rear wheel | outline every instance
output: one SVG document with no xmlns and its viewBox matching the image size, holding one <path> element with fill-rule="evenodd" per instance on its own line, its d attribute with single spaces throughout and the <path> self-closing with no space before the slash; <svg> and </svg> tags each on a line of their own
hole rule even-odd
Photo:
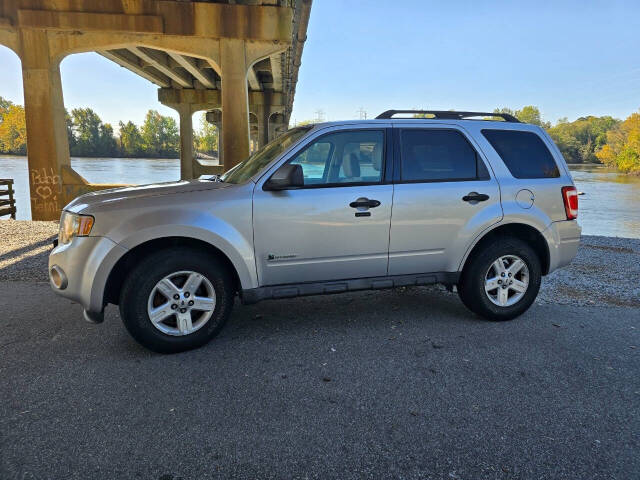
<svg viewBox="0 0 640 480">
<path fill-rule="evenodd" d="M 214 256 L 195 250 L 181 248 L 163 250 L 145 258 L 131 271 L 122 288 L 120 299 L 120 313 L 126 328 L 137 341 L 151 350 L 161 353 L 173 353 L 201 347 L 219 333 L 231 312 L 234 298 L 233 280 L 227 270 Z"/>
<path fill-rule="evenodd" d="M 483 317 L 492 320 L 510 320 L 522 314 L 531 306 L 539 291 L 542 276 L 540 260 L 534 250 L 524 242 L 515 238 L 504 238 L 492 244 L 488 243 L 476 252 L 465 268 L 458 286 L 459 295 L 466 307 Z"/>
</svg>

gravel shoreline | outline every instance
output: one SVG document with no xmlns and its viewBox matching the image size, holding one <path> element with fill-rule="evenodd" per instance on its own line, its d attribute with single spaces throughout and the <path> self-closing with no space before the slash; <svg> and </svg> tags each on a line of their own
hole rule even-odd
<svg viewBox="0 0 640 480">
<path fill-rule="evenodd" d="M 625 306 L 640 307 L 640 239 L 597 236 L 583 236 L 578 254 L 572 264 L 543 278 L 542 287 L 536 302 L 540 304 L 563 304 L 585 306 Z M 47 282 L 47 258 L 58 229 L 58 222 L 1 220 L 0 225 L 0 282 L 19 281 Z"/>
</svg>

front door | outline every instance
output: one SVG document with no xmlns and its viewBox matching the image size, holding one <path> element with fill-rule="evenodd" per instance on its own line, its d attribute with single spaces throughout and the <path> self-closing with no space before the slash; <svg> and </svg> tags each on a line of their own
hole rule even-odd
<svg viewBox="0 0 640 480">
<path fill-rule="evenodd" d="M 499 186 L 483 159 L 462 130 L 452 126 L 444 126 L 428 128 L 409 126 L 394 129 L 396 167 L 394 174 L 395 187 L 393 213 L 390 237 L 389 275 L 457 271 L 459 262 L 464 255 L 467 247 L 479 233 L 502 218 Z"/>
<path fill-rule="evenodd" d="M 264 191 L 258 182 L 254 194 L 254 241 L 259 283 L 263 286 L 306 282 L 381 276 L 387 274 L 388 248 L 393 185 L 384 183 L 386 131 L 382 129 L 361 129 L 357 130 L 338 130 L 316 137 L 294 154 L 287 162 L 302 165 L 305 186 L 282 191 Z"/>
</svg>

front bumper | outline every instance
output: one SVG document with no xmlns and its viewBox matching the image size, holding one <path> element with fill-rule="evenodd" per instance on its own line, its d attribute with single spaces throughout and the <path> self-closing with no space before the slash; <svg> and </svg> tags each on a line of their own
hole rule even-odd
<svg viewBox="0 0 640 480">
<path fill-rule="evenodd" d="M 570 263 L 576 255 L 579 247 L 581 234 L 581 228 L 576 220 L 554 221 L 543 233 L 548 242 L 550 256 L 549 269 L 549 273 Z"/>
<path fill-rule="evenodd" d="M 49 270 L 50 284 L 55 293 L 78 303 L 85 309 L 85 317 L 92 318 L 94 322 L 99 320 L 104 309 L 104 293 L 109 273 L 118 260 L 125 254 L 127 250 L 106 237 L 76 237 L 68 244 L 55 246 L 49 256 Z M 57 286 L 52 277 L 52 270 L 61 270 L 66 278 L 66 286 Z"/>
</svg>

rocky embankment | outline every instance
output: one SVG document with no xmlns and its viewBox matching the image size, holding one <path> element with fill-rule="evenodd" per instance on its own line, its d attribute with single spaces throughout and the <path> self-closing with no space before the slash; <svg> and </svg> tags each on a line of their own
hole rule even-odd
<svg viewBox="0 0 640 480">
<path fill-rule="evenodd" d="M 541 291 L 537 303 L 550 303 L 580 305 L 640 306 L 640 239 L 635 239 L 595 236 L 583 236 L 578 255 L 571 265 L 559 270 L 544 278 Z M 47 257 L 58 229 L 58 222 L 17 221 L 0 221 L 0 282 L 15 281 L 47 281 Z"/>
</svg>

